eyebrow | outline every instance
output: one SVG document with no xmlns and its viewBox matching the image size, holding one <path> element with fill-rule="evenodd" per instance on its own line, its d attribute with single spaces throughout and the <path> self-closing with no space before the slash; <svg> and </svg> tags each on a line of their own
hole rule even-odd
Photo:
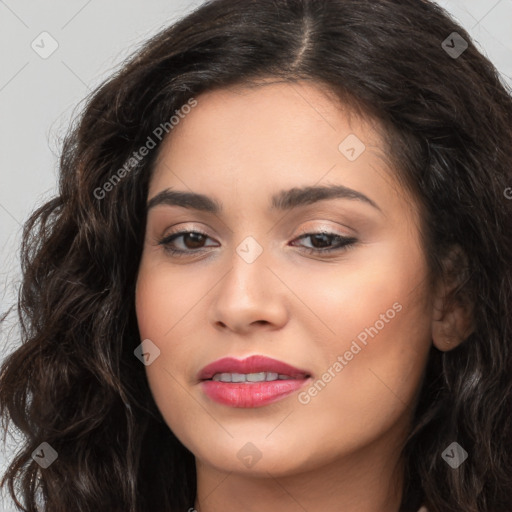
<svg viewBox="0 0 512 512">
<path fill-rule="evenodd" d="M 300 188 L 296 187 L 288 190 L 281 191 L 271 197 L 270 210 L 276 209 L 281 211 L 288 210 L 325 200 L 336 199 L 347 199 L 365 202 L 378 210 L 382 212 L 379 206 L 372 200 L 363 194 L 350 188 L 340 185 L 330 185 L 326 186 L 308 186 Z M 178 191 L 170 189 L 165 189 L 148 201 L 147 206 L 147 211 L 158 205 L 162 205 L 179 206 L 185 208 L 198 210 L 214 214 L 219 214 L 223 209 L 222 204 L 213 198 L 202 194 L 192 192 Z"/>
</svg>

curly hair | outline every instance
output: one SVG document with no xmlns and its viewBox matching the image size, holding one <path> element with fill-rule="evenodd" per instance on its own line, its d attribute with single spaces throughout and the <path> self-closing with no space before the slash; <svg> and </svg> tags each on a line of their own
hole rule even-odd
<svg viewBox="0 0 512 512">
<path fill-rule="evenodd" d="M 342 101 L 383 126 L 389 151 L 401 182 L 413 193 L 422 212 L 422 239 L 433 278 L 447 274 L 441 261 L 451 247 L 458 246 L 465 258 L 454 268 L 464 278 L 451 299 L 473 304 L 474 331 L 459 347 L 444 353 L 432 347 L 411 430 L 404 445 L 405 481 L 401 512 L 415 511 L 423 503 L 432 512 L 511 512 L 512 506 L 512 203 L 504 192 L 512 185 L 512 97 L 493 65 L 475 47 L 468 33 L 437 5 L 425 0 L 212 0 L 150 39 L 91 95 L 63 144 L 58 195 L 36 210 L 25 224 L 21 249 L 23 282 L 17 299 L 22 344 L 3 361 L 0 377 L 0 412 L 6 430 L 12 424 L 24 437 L 2 480 L 21 511 L 185 511 L 194 500 L 196 489 L 195 460 L 165 423 L 151 395 L 143 367 L 133 353 L 140 342 L 134 303 L 135 285 L 142 249 L 148 184 L 161 141 L 141 160 L 132 157 L 156 131 L 176 110 L 203 92 L 267 78 L 285 81 L 308 80 L 327 85 Z M 458 469 L 452 469 L 441 458 L 442 451 L 456 439 L 470 454 Z M 44 441 L 57 451 L 59 461 L 42 470 L 30 454 Z M 450 55 L 442 43 L 456 32 L 469 45 L 461 55 Z"/>
</svg>

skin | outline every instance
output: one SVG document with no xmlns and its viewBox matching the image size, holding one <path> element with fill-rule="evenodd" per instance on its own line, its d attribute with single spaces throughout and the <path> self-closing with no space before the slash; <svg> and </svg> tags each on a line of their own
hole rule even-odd
<svg viewBox="0 0 512 512">
<path fill-rule="evenodd" d="M 315 82 L 268 83 L 256 88 L 235 88 L 206 92 L 197 98 L 198 105 L 175 127 L 161 149 L 149 187 L 148 201 L 166 189 L 203 193 L 222 203 L 223 211 L 217 215 L 162 203 L 150 209 L 136 292 L 136 308 L 141 340 L 150 339 L 161 353 L 146 369 L 151 392 L 168 426 L 196 458 L 198 484 L 195 508 L 201 512 L 267 511 L 296 512 L 301 511 L 398 512 L 402 491 L 402 463 L 399 452 L 406 436 L 432 341 L 443 351 L 453 347 L 458 341 L 444 342 L 448 324 L 457 327 L 462 321 L 458 311 L 443 312 L 445 289 L 431 287 L 425 255 L 420 242 L 419 215 L 415 200 L 398 184 L 376 124 L 358 117 Z M 265 355 L 309 371 L 315 382 L 330 368 L 332 379 L 307 403 L 300 403 L 297 392 L 274 404 L 256 408 L 234 408 L 214 402 L 202 392 L 196 375 L 204 366 L 226 355 L 241 358 L 257 354 Z M 268 210 L 270 198 L 275 192 L 301 186 L 340 184 L 364 194 L 379 207 L 346 197 L 326 200 L 288 211 Z M 363 330 L 374 325 L 396 302 L 402 307 L 366 345 L 338 372 L 331 370 Z M 322 231 L 357 238 L 353 246 L 326 254 L 308 254 L 303 248 L 323 246 L 300 235 Z M 190 251 L 185 257 L 172 256 L 159 241 L 174 230 L 199 230 L 208 235 L 201 243 L 181 237 L 174 241 L 174 247 Z M 355 134 L 367 148 L 355 161 L 350 161 L 337 147 L 349 134 Z M 249 264 L 235 250 L 247 236 L 253 236 L 264 252 Z M 248 468 L 236 454 L 250 441 L 262 458 Z M 326 247 L 336 247 L 336 239 L 329 239 Z"/>
</svg>

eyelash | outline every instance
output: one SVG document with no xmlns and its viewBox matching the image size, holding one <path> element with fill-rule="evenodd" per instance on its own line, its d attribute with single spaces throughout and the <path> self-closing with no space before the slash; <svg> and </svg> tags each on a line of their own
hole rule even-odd
<svg viewBox="0 0 512 512">
<path fill-rule="evenodd" d="M 339 251 L 340 252 L 349 248 L 357 242 L 357 239 L 353 237 L 347 237 L 325 231 L 318 231 L 320 232 L 304 233 L 293 241 L 316 236 L 326 236 L 330 238 L 338 239 L 339 243 L 337 247 L 326 249 L 321 249 L 302 247 L 302 249 L 309 254 L 315 254 L 315 255 L 335 252 Z M 189 250 L 185 251 L 180 249 L 173 248 L 170 244 L 176 239 L 188 234 L 195 234 L 210 238 L 206 233 L 196 230 L 190 230 L 186 231 L 180 231 L 167 235 L 157 243 L 164 246 L 165 250 L 175 257 L 184 257 L 199 253 L 205 252 L 206 249 L 202 248 L 194 250 Z"/>
</svg>

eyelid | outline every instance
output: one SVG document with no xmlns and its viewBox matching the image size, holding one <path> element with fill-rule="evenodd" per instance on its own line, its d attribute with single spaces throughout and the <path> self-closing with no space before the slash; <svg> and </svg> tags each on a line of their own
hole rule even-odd
<svg viewBox="0 0 512 512">
<path fill-rule="evenodd" d="M 345 228 L 345 232 L 340 232 L 339 228 L 335 228 L 328 226 L 324 224 L 324 225 L 312 227 L 306 227 L 300 228 L 299 235 L 316 233 L 334 234 L 341 237 L 351 238 L 357 236 L 354 230 L 347 227 L 348 226 L 343 226 Z M 341 224 L 337 225 L 342 226 Z"/>
</svg>

